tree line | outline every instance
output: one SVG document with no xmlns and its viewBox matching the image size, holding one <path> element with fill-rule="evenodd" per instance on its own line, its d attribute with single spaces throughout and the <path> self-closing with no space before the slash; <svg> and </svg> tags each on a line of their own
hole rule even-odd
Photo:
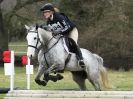
<svg viewBox="0 0 133 99">
<path fill-rule="evenodd" d="M 41 24 L 46 22 L 42 19 L 39 9 L 41 6 L 47 2 L 51 2 L 60 9 L 61 12 L 63 12 L 68 15 L 72 21 L 76 24 L 79 30 L 79 42 L 80 46 L 89 50 L 94 53 L 96 53 L 103 57 L 105 66 L 116 69 L 123 68 L 127 70 L 133 67 L 133 62 L 132 64 L 133 58 L 133 35 L 132 31 L 133 23 L 133 13 L 132 15 L 133 1 L 131 0 L 11 0 L 13 1 L 7 0 L 0 0 L 1 7 L 0 8 L 0 48 L 1 52 L 6 49 L 8 49 L 8 42 L 13 41 L 21 40 L 25 40 L 25 38 L 26 32 L 24 28 L 24 24 L 33 24 L 37 23 Z M 8 3 L 9 9 L 5 8 L 6 3 L 7 5 Z"/>
</svg>

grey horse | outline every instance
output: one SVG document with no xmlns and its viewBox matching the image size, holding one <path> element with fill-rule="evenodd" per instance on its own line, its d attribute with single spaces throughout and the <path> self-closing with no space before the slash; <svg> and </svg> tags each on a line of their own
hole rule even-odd
<svg viewBox="0 0 133 99">
<path fill-rule="evenodd" d="M 111 87 L 109 85 L 107 73 L 106 69 L 103 66 L 103 59 L 99 56 L 97 54 L 93 54 L 89 51 L 85 49 L 81 48 L 82 54 L 84 59 L 85 67 L 86 68 L 80 68 L 82 67 L 78 66 L 78 62 L 75 54 L 74 53 L 70 53 L 67 51 L 66 50 L 64 46 L 65 43 L 63 38 L 64 37 L 59 35 L 55 37 L 53 37 L 52 33 L 46 30 L 41 28 L 37 28 L 34 26 L 25 26 L 28 32 L 26 39 L 27 39 L 28 47 L 27 52 L 27 56 L 32 59 L 36 57 L 38 57 L 39 66 L 38 71 L 35 78 L 36 83 L 37 83 L 40 85 L 46 85 L 47 81 L 48 80 L 43 79 L 43 80 L 40 79 L 43 74 L 45 74 L 49 75 L 50 73 L 57 72 L 61 70 L 67 70 L 71 72 L 73 77 L 73 79 L 79 86 L 81 90 L 86 90 L 85 79 L 88 79 L 93 86 L 94 86 L 95 90 L 101 90 L 101 82 L 103 83 L 102 85 L 107 88 Z M 65 63 L 65 59 L 66 60 L 69 54 L 71 54 L 71 56 L 69 61 L 66 65 Z M 101 81 L 100 79 L 101 77 Z"/>
</svg>

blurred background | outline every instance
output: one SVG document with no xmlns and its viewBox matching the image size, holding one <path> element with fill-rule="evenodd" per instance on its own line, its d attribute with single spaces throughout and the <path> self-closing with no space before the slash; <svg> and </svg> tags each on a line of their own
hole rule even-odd
<svg viewBox="0 0 133 99">
<path fill-rule="evenodd" d="M 26 54 L 26 38 L 25 40 L 26 34 L 26 30 L 24 26 L 25 24 L 30 25 L 36 24 L 36 23 L 40 24 L 45 23 L 45 19 L 43 21 L 42 14 L 39 10 L 41 6 L 48 2 L 50 2 L 54 4 L 58 9 L 59 7 L 60 12 L 64 12 L 77 26 L 79 30 L 79 39 L 78 44 L 79 42 L 80 47 L 90 50 L 93 53 L 99 54 L 104 59 L 104 63 L 107 68 L 118 70 L 121 69 L 127 71 L 133 68 L 133 32 L 132 34 L 133 28 L 133 0 L 0 0 L 0 59 L 2 64 L 2 52 L 5 50 L 15 50 L 16 52 L 16 63 L 20 64 L 20 56 L 24 54 Z"/>
</svg>

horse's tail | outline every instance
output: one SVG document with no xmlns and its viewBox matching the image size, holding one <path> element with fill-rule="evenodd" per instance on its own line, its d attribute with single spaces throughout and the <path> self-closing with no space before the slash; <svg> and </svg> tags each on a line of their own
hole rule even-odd
<svg viewBox="0 0 133 99">
<path fill-rule="evenodd" d="M 111 84 L 109 82 L 106 68 L 102 66 L 100 68 L 100 74 L 102 81 L 104 87 L 107 88 L 112 88 Z"/>
<path fill-rule="evenodd" d="M 99 63 L 100 67 L 100 74 L 102 83 L 105 88 L 112 88 L 109 82 L 106 68 L 103 66 L 103 58 L 102 58 L 98 55 L 97 54 L 93 54 L 97 59 Z"/>
</svg>

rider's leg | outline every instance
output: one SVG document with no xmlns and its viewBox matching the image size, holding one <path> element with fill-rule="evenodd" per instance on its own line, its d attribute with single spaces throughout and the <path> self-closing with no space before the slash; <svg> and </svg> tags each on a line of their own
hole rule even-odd
<svg viewBox="0 0 133 99">
<path fill-rule="evenodd" d="M 83 67 L 86 65 L 84 64 L 82 54 L 80 48 L 77 43 L 78 39 L 78 32 L 77 28 L 75 28 L 69 33 L 68 37 L 73 39 L 72 43 L 73 41 L 73 46 L 74 46 L 76 50 L 75 50 L 78 57 L 79 63 L 80 66 Z M 74 43 L 74 41 L 75 41 L 75 42 Z"/>
<path fill-rule="evenodd" d="M 72 44 L 72 48 L 76 54 L 77 55 L 78 63 L 83 69 L 85 66 L 82 55 L 81 51 L 79 47 L 75 42 L 73 39 L 69 38 L 69 39 Z"/>
<path fill-rule="evenodd" d="M 73 39 L 76 43 L 77 45 L 78 37 L 78 32 L 77 28 L 75 28 L 69 33 L 68 37 Z"/>
</svg>

